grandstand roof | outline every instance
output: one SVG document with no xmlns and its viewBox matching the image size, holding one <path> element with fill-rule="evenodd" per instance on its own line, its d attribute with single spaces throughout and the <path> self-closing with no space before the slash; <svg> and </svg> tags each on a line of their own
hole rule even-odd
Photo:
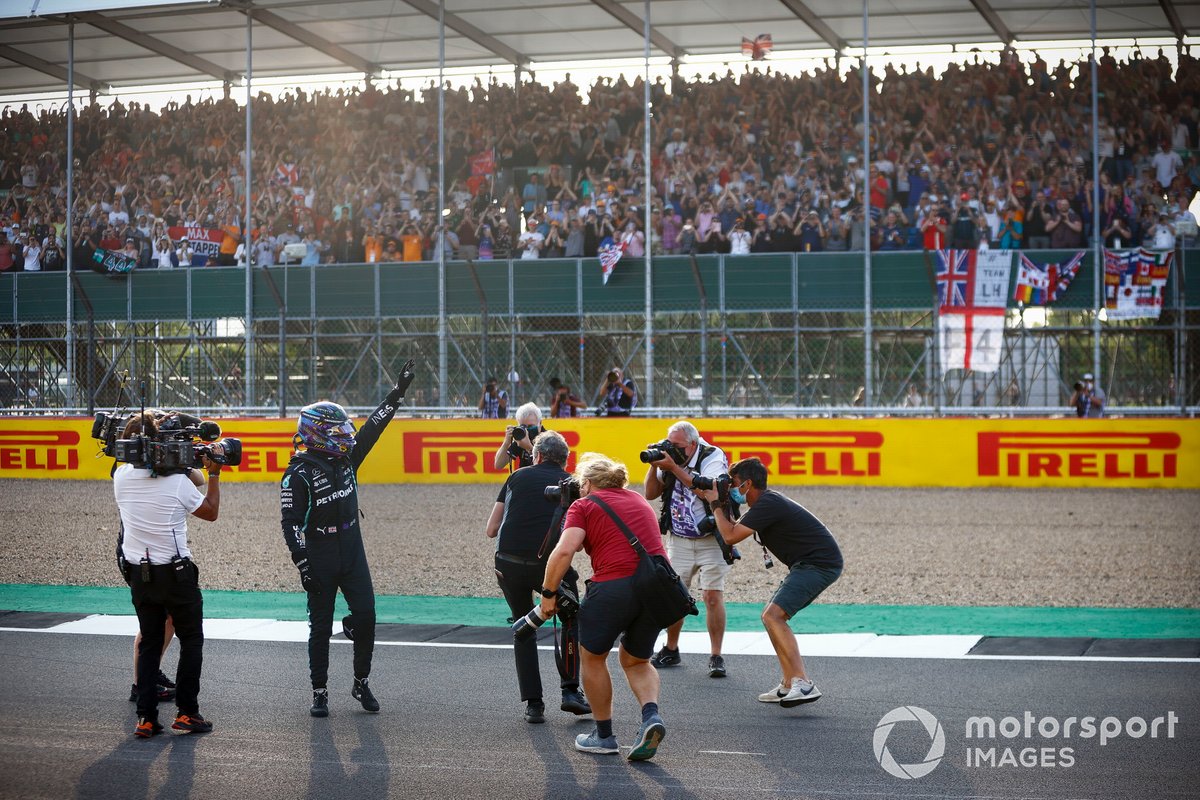
<svg viewBox="0 0 1200 800">
<path fill-rule="evenodd" d="M 189 3 L 153 0 L 7 0 L 0 11 L 0 95 L 62 90 L 66 80 L 68 14 L 75 20 L 76 83 L 82 90 L 218 79 L 237 81 L 245 68 L 245 14 L 254 16 L 254 77 L 358 73 L 429 68 L 438 61 L 438 0 L 199 0 Z M 610 0 L 446 0 L 446 62 L 449 67 L 539 63 L 642 56 L 643 50 L 643 2 Z M 652 55 L 681 56 L 736 52 L 742 38 L 772 33 L 775 50 L 853 49 L 862 45 L 861 3 L 832 0 L 652 0 Z M 1089 1 L 1085 0 L 870 0 L 870 45 L 879 46 L 1083 39 L 1090 37 Z M 1188 0 L 1097 0 L 1097 31 L 1100 38 L 1183 38 L 1200 30 L 1200 4 Z"/>
</svg>

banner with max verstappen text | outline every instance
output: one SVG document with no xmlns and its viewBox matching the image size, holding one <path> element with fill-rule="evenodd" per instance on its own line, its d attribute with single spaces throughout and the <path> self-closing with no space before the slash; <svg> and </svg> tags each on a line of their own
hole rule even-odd
<svg viewBox="0 0 1200 800">
<path fill-rule="evenodd" d="M 1112 419 L 1084 420 L 1073 418 L 1030 420 L 906 419 L 694 419 L 704 438 L 724 450 L 731 462 L 754 455 L 769 465 L 773 483 L 782 485 L 1084 487 L 1200 488 L 1200 421 L 1179 418 L 1130 420 Z M 502 420 L 395 420 L 390 424 L 359 472 L 362 483 L 499 483 L 508 472 L 493 468 L 494 455 L 505 434 Z M 90 438 L 90 418 L 0 418 L 0 478 L 108 479 L 112 461 L 95 457 L 99 444 Z M 673 419 L 581 419 L 547 421 L 565 436 L 574 454 L 597 450 L 626 463 L 633 483 L 642 483 L 646 469 L 637 456 L 647 444 L 661 441 Z M 294 420 L 220 419 L 223 435 L 243 439 L 243 463 L 222 473 L 227 482 L 277 482 L 289 460 Z"/>
</svg>

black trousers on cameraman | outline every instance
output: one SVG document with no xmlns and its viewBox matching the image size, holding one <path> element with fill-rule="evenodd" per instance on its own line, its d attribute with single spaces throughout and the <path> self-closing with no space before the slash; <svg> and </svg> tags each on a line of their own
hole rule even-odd
<svg viewBox="0 0 1200 800">
<path fill-rule="evenodd" d="M 536 595 L 540 603 L 540 591 L 545 574 L 545 561 L 518 557 L 498 552 L 495 557 L 495 567 L 500 585 L 514 620 L 524 617 L 533 609 Z M 522 701 L 542 700 L 543 696 L 538 657 L 536 635 L 514 643 L 515 664 Z M 560 686 L 563 691 L 577 691 L 579 687 L 578 659 L 574 659 L 572 674 L 566 677 L 560 676 Z M 561 582 L 578 595 L 578 573 L 571 567 Z M 568 635 L 578 640 L 577 619 L 573 618 L 566 626 Z"/>
<path fill-rule="evenodd" d="M 172 618 L 180 646 L 176 683 L 176 703 L 181 714 L 198 714 L 198 696 L 203 657 L 203 600 L 198 584 L 198 569 L 192 561 L 186 560 L 171 564 L 149 566 L 150 581 L 143 581 L 141 566 L 135 563 L 130 565 L 130 581 L 132 601 L 138 618 L 141 637 L 138 655 L 137 688 L 137 716 L 157 720 L 158 699 L 156 682 L 164 643 L 164 629 L 168 615 Z"/>
</svg>

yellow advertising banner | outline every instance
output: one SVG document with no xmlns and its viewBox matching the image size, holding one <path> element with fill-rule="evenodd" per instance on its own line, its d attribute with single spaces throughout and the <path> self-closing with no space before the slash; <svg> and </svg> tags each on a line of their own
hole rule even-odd
<svg viewBox="0 0 1200 800">
<path fill-rule="evenodd" d="M 1035 419 L 695 419 L 703 438 L 724 450 L 730 461 L 756 456 L 768 465 L 774 483 L 787 485 L 1097 487 L 1200 488 L 1200 421 L 1180 418 L 1127 420 Z M 504 437 L 504 421 L 397 419 L 391 423 L 359 472 L 363 483 L 494 483 L 508 470 L 495 470 L 492 461 Z M 113 461 L 98 455 L 100 444 L 91 438 L 91 419 L 14 417 L 0 419 L 0 478 L 108 479 Z M 672 420 L 641 418 L 619 419 L 579 418 L 547 421 L 549 426 L 563 433 L 575 454 L 598 451 L 627 463 L 632 482 L 642 482 L 645 468 L 637 456 L 646 445 L 663 439 Z M 224 472 L 228 481 L 276 482 L 290 459 L 295 422 L 289 419 L 219 419 L 223 435 L 243 440 L 243 463 Z"/>
</svg>

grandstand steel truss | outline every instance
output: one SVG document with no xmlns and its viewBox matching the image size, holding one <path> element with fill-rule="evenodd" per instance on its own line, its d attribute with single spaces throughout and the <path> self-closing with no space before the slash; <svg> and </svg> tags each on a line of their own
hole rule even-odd
<svg viewBox="0 0 1200 800">
<path fill-rule="evenodd" d="M 548 404 L 548 380 L 558 377 L 586 402 L 594 403 L 602 376 L 615 365 L 642 383 L 648 344 L 640 296 L 645 264 L 623 260 L 610 286 L 601 286 L 594 260 L 448 264 L 445 381 L 441 381 L 435 264 L 398 264 L 256 269 L 251 313 L 227 290 L 246 281 L 240 269 L 201 269 L 138 273 L 113 280 L 89 273 L 72 276 L 76 318 L 70 327 L 61 314 L 67 281 L 63 273 L 0 276 L 0 403 L 11 414 L 34 408 L 74 414 L 128 402 L 225 414 L 281 414 L 326 397 L 360 410 L 375 406 L 405 359 L 416 358 L 418 376 L 408 400 L 425 414 L 474 414 L 484 381 L 493 376 L 510 392 L 510 408 L 527 400 Z M 1169 283 L 1167 303 L 1160 320 L 1095 324 L 1090 277 L 1081 274 L 1061 307 L 1008 312 L 1001 369 L 991 374 L 938 369 L 933 302 L 918 254 L 876 255 L 869 332 L 862 301 L 861 254 L 789 254 L 655 258 L 655 307 L 650 319 L 656 401 L 649 413 L 714 415 L 870 413 L 1062 414 L 1074 380 L 1093 367 L 1098 345 L 1101 380 L 1115 413 L 1193 413 L 1200 399 L 1200 310 L 1183 302 L 1186 280 Z M 874 396 L 864 394 L 868 346 Z"/>
</svg>

